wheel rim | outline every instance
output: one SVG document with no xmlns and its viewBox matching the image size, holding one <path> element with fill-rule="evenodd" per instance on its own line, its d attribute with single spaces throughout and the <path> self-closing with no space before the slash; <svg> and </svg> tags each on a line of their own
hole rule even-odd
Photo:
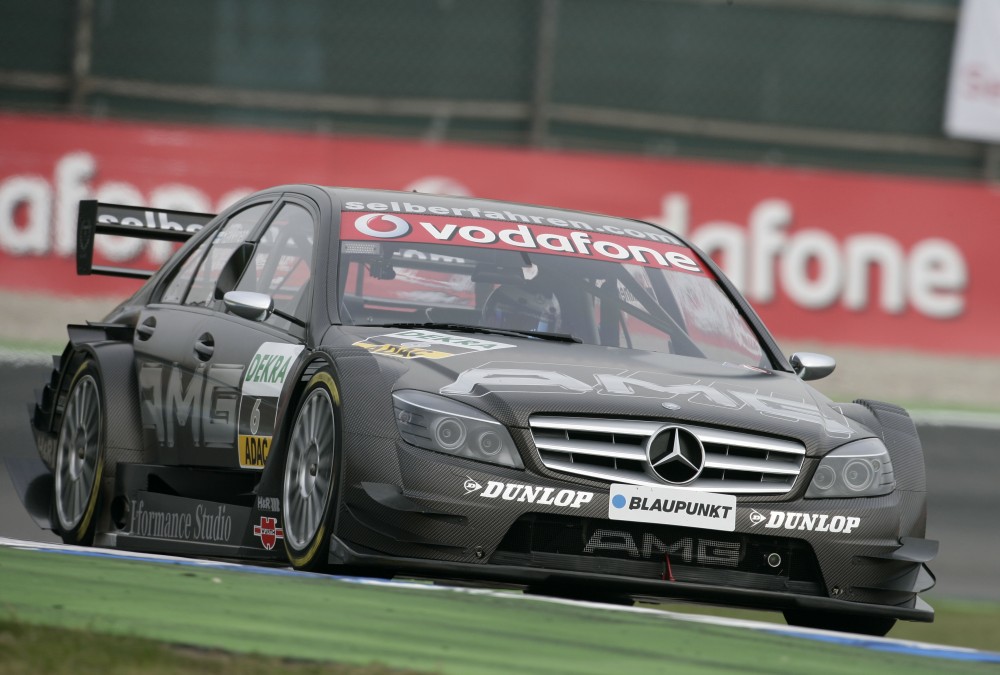
<svg viewBox="0 0 1000 675">
<path fill-rule="evenodd" d="M 284 506 L 284 536 L 288 544 L 295 550 L 304 549 L 313 539 L 323 523 L 333 484 L 333 472 L 335 448 L 335 424 L 331 397 L 325 389 L 319 387 L 309 394 L 296 418 L 289 443 L 284 480 L 283 498 Z"/>
<path fill-rule="evenodd" d="M 78 381 L 71 394 L 64 413 L 57 451 L 55 486 L 57 512 L 61 527 L 66 531 L 78 527 L 88 510 L 96 479 L 100 449 L 102 420 L 100 399 L 96 382 L 91 375 L 86 375 Z"/>
</svg>

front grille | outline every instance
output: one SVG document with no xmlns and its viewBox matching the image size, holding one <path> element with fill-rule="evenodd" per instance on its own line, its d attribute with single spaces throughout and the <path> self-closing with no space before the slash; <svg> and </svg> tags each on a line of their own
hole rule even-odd
<svg viewBox="0 0 1000 675">
<path fill-rule="evenodd" d="M 782 494 L 790 490 L 800 472 L 805 450 L 801 443 L 735 431 L 690 425 L 672 425 L 654 421 L 536 416 L 528 421 L 542 464 L 555 471 L 616 483 L 658 486 L 669 484 L 655 473 L 649 463 L 646 450 L 647 444 L 656 433 L 667 426 L 681 426 L 698 437 L 705 449 L 705 470 L 694 480 L 679 488 L 736 494 Z"/>
<path fill-rule="evenodd" d="M 812 548 L 803 540 L 680 527 L 540 514 L 527 514 L 515 522 L 491 558 L 490 563 L 664 580 L 672 577 L 675 581 L 817 595 L 825 593 L 821 574 Z"/>
</svg>

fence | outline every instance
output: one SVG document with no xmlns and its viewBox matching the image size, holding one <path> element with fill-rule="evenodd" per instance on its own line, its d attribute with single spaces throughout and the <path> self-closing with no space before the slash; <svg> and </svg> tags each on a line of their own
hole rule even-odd
<svg viewBox="0 0 1000 675">
<path fill-rule="evenodd" d="M 948 176 L 997 177 L 1000 157 L 986 145 L 946 139 L 940 131 L 958 0 L 296 0 L 174 0 L 168 3 L 145 0 L 34 0 L 0 5 L 0 106 L 74 112 L 95 116 L 134 117 L 400 135 L 571 148 L 606 148 L 658 155 L 702 156 L 782 164 L 806 164 Z"/>
</svg>

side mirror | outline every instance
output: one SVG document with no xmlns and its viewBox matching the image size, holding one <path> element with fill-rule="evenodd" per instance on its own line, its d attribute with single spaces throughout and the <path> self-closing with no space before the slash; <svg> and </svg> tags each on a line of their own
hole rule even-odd
<svg viewBox="0 0 1000 675">
<path fill-rule="evenodd" d="M 834 370 L 836 366 L 836 362 L 834 358 L 823 354 L 804 352 L 797 352 L 791 356 L 790 362 L 795 372 L 804 381 L 821 379 L 831 374 Z"/>
<path fill-rule="evenodd" d="M 224 294 L 223 299 L 227 311 L 237 316 L 253 321 L 262 321 L 268 319 L 274 310 L 274 302 L 270 295 L 255 292 L 241 291 L 230 291 Z"/>
</svg>

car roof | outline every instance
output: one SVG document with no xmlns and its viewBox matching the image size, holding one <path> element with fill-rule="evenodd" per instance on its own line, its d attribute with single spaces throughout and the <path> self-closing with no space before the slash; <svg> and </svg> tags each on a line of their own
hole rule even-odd
<svg viewBox="0 0 1000 675">
<path fill-rule="evenodd" d="M 644 235 L 654 234 L 661 242 L 666 234 L 682 244 L 682 239 L 665 228 L 643 221 L 581 211 L 482 198 L 386 190 L 336 187 L 313 186 L 328 193 L 334 204 L 340 204 L 341 210 L 362 211 L 382 211 L 398 213 L 424 213 L 479 218 L 504 222 L 535 224 L 545 224 L 554 221 L 565 221 L 564 225 L 580 229 L 609 231 L 607 227 L 636 230 Z"/>
</svg>

